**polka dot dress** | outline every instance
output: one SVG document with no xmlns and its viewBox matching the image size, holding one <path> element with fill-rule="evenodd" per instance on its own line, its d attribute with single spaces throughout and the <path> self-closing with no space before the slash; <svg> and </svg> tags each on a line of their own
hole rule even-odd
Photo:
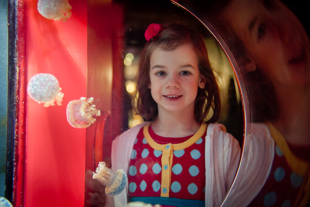
<svg viewBox="0 0 310 207">
<path fill-rule="evenodd" d="M 289 165 L 284 154 L 279 147 L 275 144 L 275 154 L 273 162 L 273 165 L 268 178 L 265 184 L 262 189 L 259 193 L 254 199 L 249 206 L 256 206 L 269 207 L 274 206 L 285 207 L 296 206 L 296 200 L 298 203 L 299 195 L 302 195 L 303 191 L 305 176 L 298 175 Z"/>
<path fill-rule="evenodd" d="M 175 138 L 171 138 L 161 137 L 155 134 L 150 127 L 146 126 L 145 128 L 140 130 L 136 139 L 132 152 L 130 161 L 128 174 L 129 186 L 129 197 L 162 197 L 197 200 L 204 200 L 205 174 L 205 162 L 204 157 L 206 126 L 201 130 L 201 129 L 194 135 L 189 137 Z"/>
</svg>

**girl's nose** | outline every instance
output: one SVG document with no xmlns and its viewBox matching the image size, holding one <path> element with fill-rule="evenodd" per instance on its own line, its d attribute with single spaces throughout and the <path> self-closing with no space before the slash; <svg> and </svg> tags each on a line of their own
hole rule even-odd
<svg viewBox="0 0 310 207">
<path fill-rule="evenodd" d="M 294 24 L 291 19 L 292 18 L 291 16 L 279 15 L 274 17 L 270 24 L 272 23 L 272 27 L 277 31 L 277 34 L 280 39 L 283 43 L 290 43 L 294 37 L 294 32 L 295 32 L 293 28 L 294 28 L 293 24 Z"/>
<path fill-rule="evenodd" d="M 167 82 L 166 86 L 169 87 L 174 87 L 178 88 L 179 86 L 179 84 L 178 75 L 174 74 L 171 74 L 171 75 L 167 77 Z"/>
</svg>

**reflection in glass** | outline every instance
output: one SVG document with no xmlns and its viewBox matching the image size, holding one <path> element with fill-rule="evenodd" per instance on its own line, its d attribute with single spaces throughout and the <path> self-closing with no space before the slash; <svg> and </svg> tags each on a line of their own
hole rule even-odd
<svg viewBox="0 0 310 207">
<path fill-rule="evenodd" d="M 202 10 L 220 32 L 229 45 L 237 60 L 245 80 L 245 85 L 248 95 L 249 108 L 244 109 L 249 112 L 246 127 L 246 134 L 244 142 L 244 149 L 238 174 L 235 181 L 235 185 L 223 206 L 309 206 L 310 190 L 309 180 L 310 176 L 310 142 L 309 135 L 310 111 L 308 105 L 310 97 L 310 47 L 308 34 L 309 28 L 309 21 L 305 20 L 305 15 L 304 5 L 296 2 L 282 1 L 263 1 L 231 0 L 229 1 L 191 1 L 196 7 Z"/>
</svg>

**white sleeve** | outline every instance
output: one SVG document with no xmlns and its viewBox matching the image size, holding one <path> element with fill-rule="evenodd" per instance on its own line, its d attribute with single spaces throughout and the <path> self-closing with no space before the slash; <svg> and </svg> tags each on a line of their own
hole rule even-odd
<svg viewBox="0 0 310 207">
<path fill-rule="evenodd" d="M 223 164 L 224 170 L 226 177 L 225 181 L 226 193 L 228 192 L 236 175 L 240 160 L 241 154 L 241 149 L 238 141 L 230 134 L 226 133 L 224 137 L 223 149 L 223 159 L 227 161 L 227 162 Z"/>
<path fill-rule="evenodd" d="M 206 159 L 206 197 L 205 195 L 206 206 L 220 206 L 230 188 L 233 181 L 238 168 L 240 157 L 240 147 L 238 142 L 233 136 L 226 132 L 226 128 L 220 124 L 210 124 L 208 128 L 206 140 Z"/>
<path fill-rule="evenodd" d="M 247 131 L 246 137 L 244 141 L 244 146 L 241 160 L 239 169 L 237 175 L 230 192 L 225 201 L 222 207 L 234 207 L 245 206 L 249 205 L 252 200 L 256 196 L 263 186 L 265 182 L 268 177 L 272 164 L 274 155 L 274 142 L 271 136 L 267 127 L 263 124 L 249 124 Z"/>
</svg>

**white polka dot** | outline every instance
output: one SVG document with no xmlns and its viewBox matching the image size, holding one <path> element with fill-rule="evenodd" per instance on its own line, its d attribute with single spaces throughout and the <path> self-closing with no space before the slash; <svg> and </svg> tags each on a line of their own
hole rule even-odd
<svg viewBox="0 0 310 207">
<path fill-rule="evenodd" d="M 138 139 L 136 137 L 134 144 L 137 144 Z"/>
<path fill-rule="evenodd" d="M 290 200 L 285 200 L 281 206 L 282 207 L 291 207 L 291 203 Z"/>
<path fill-rule="evenodd" d="M 161 186 L 159 181 L 155 180 L 152 185 L 153 190 L 156 192 L 158 192 L 159 191 Z"/>
<path fill-rule="evenodd" d="M 146 182 L 144 180 L 140 183 L 140 187 L 141 191 L 145 191 L 145 190 L 147 186 Z"/>
<path fill-rule="evenodd" d="M 179 175 L 182 171 L 183 169 L 181 165 L 177 163 L 178 164 L 175 164 L 172 168 L 172 170 L 175 175 Z"/>
<path fill-rule="evenodd" d="M 173 155 L 179 158 L 183 156 L 185 152 L 183 148 L 182 150 L 177 150 L 173 152 L 175 154 Z"/>
<path fill-rule="evenodd" d="M 161 171 L 161 166 L 157 163 L 155 163 L 152 168 L 152 169 L 155 174 L 159 174 Z"/>
<path fill-rule="evenodd" d="M 201 138 L 195 143 L 197 144 L 201 144 L 203 141 L 203 139 Z"/>
<path fill-rule="evenodd" d="M 149 153 L 148 149 L 144 149 L 142 152 L 141 156 L 143 157 L 141 158 L 146 158 L 147 157 Z"/>
<path fill-rule="evenodd" d="M 147 142 L 146 138 L 143 138 L 142 142 L 143 144 L 147 144 Z"/>
<path fill-rule="evenodd" d="M 135 149 L 132 150 L 131 159 L 136 159 L 137 153 Z"/>
<path fill-rule="evenodd" d="M 181 190 L 181 186 L 179 182 L 175 181 L 171 184 L 171 191 L 175 193 L 177 193 Z"/>
<path fill-rule="evenodd" d="M 277 196 L 275 192 L 271 192 L 267 194 L 266 194 L 264 198 L 264 206 L 269 207 L 267 206 L 271 206 L 276 203 L 277 199 Z"/>
<path fill-rule="evenodd" d="M 154 156 L 157 157 L 161 156 L 162 155 L 162 151 L 158 150 L 154 150 Z"/>
<path fill-rule="evenodd" d="M 277 145 L 276 147 L 276 154 L 280 157 L 284 156 L 283 155 L 283 152 L 281 150 Z"/>
<path fill-rule="evenodd" d="M 140 167 L 140 170 L 139 170 L 141 174 L 145 174 L 148 168 L 146 164 L 142 164 Z"/>
<path fill-rule="evenodd" d="M 274 175 L 274 177 L 277 182 L 281 182 L 279 181 L 283 180 L 284 176 L 285 176 L 285 172 L 284 168 L 280 167 L 279 167 L 275 170 Z"/>
<path fill-rule="evenodd" d="M 137 187 L 136 183 L 132 182 L 129 184 L 129 190 L 132 194 L 133 193 L 135 192 Z"/>
<path fill-rule="evenodd" d="M 187 190 L 188 188 L 188 192 L 192 195 L 195 195 L 193 194 L 197 193 L 198 189 L 197 185 L 193 183 L 192 183 L 188 186 Z"/>
<path fill-rule="evenodd" d="M 200 158 L 201 155 L 199 151 L 195 149 L 191 151 L 191 157 L 196 160 Z"/>
<path fill-rule="evenodd" d="M 198 175 L 199 173 L 199 168 L 197 166 L 193 165 L 189 168 L 189 171 L 190 175 L 194 177 Z"/>
<path fill-rule="evenodd" d="M 298 175 L 297 174 L 293 172 L 290 177 L 291 182 L 292 186 L 296 188 L 300 186 L 301 185 L 303 181 L 303 177 Z"/>
<path fill-rule="evenodd" d="M 137 174 L 137 170 L 135 166 L 130 166 L 129 169 L 129 175 L 134 176 Z"/>
</svg>

